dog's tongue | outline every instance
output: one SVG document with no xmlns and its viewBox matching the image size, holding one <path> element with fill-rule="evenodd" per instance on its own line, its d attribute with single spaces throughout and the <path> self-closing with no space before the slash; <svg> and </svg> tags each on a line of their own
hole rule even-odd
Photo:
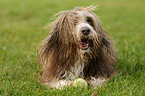
<svg viewBox="0 0 145 96">
<path fill-rule="evenodd" d="M 88 49 L 89 43 L 87 40 L 86 42 L 82 42 L 82 48 L 83 50 Z"/>
</svg>

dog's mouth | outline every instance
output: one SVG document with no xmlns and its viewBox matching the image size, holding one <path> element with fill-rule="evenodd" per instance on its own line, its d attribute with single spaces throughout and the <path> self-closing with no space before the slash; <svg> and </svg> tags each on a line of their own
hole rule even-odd
<svg viewBox="0 0 145 96">
<path fill-rule="evenodd" d="M 91 47 L 92 41 L 92 40 L 87 37 L 88 38 L 82 38 L 81 41 L 80 47 L 82 50 L 86 50 L 89 49 L 90 45 Z"/>
</svg>

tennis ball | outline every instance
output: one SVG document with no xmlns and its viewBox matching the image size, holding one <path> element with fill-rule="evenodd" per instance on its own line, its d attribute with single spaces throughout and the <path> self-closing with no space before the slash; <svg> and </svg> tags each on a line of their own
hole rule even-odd
<svg viewBox="0 0 145 96">
<path fill-rule="evenodd" d="M 87 88 L 88 87 L 88 83 L 86 82 L 87 81 L 81 78 L 79 78 L 74 81 L 72 86 L 75 87 L 82 87 Z"/>
</svg>

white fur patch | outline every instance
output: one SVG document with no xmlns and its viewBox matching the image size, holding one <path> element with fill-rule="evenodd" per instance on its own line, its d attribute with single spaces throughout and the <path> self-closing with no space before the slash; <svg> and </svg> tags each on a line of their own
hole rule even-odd
<svg viewBox="0 0 145 96">
<path fill-rule="evenodd" d="M 68 87 L 72 85 L 72 81 L 60 80 L 55 82 L 45 83 L 45 84 L 53 88 L 59 89 L 63 89 L 64 87 Z"/>
<path fill-rule="evenodd" d="M 67 69 L 62 77 L 66 78 L 66 80 L 72 80 L 72 81 L 78 78 L 79 77 L 83 77 L 84 73 L 83 75 L 84 63 L 81 59 L 81 57 L 79 57 L 79 58 L 75 64 L 74 67 L 73 66 L 69 72 Z"/>
<path fill-rule="evenodd" d="M 104 84 L 105 84 L 106 79 L 98 78 L 97 79 L 93 77 L 92 76 L 90 81 L 89 81 L 91 86 L 95 88 L 98 86 L 100 86 Z"/>
</svg>

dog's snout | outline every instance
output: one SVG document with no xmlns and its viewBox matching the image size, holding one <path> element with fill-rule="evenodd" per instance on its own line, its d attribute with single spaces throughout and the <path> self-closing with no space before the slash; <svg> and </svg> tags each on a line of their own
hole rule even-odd
<svg viewBox="0 0 145 96">
<path fill-rule="evenodd" d="M 90 28 L 87 27 L 83 27 L 81 30 L 82 34 L 84 35 L 88 35 L 90 32 L 91 31 Z"/>
</svg>

